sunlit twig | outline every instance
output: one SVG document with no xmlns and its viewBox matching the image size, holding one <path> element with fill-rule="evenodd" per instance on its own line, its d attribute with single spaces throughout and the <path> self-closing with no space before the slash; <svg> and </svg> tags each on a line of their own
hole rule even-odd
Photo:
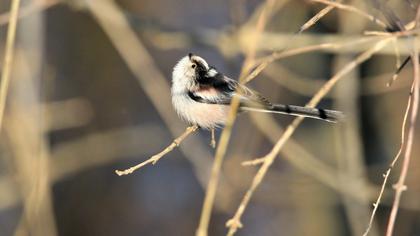
<svg viewBox="0 0 420 236">
<path fill-rule="evenodd" d="M 335 8 L 335 6 L 329 5 L 328 5 L 320 11 L 303 25 L 300 28 L 298 32 L 298 33 L 302 33 L 304 31 L 308 29 L 315 24 L 323 17 Z"/>
<path fill-rule="evenodd" d="M 384 22 L 369 14 L 353 6 L 348 5 L 340 3 L 327 0 L 309 0 L 309 1 L 321 3 L 326 5 L 333 6 L 339 9 L 345 10 L 359 15 L 375 23 L 384 29 L 388 26 L 384 23 Z"/>
<path fill-rule="evenodd" d="M 405 184 L 405 180 L 407 176 L 414 139 L 415 131 L 415 126 L 418 112 L 419 104 L 419 86 L 420 80 L 419 55 L 417 45 L 413 42 L 413 53 L 411 57 L 413 64 L 414 75 L 413 84 L 413 94 L 412 92 L 413 106 L 411 112 L 410 119 L 410 123 L 407 140 L 401 172 L 397 183 L 393 186 L 395 190 L 395 196 L 393 204 L 389 218 L 388 223 L 386 234 L 388 236 L 392 235 L 399 207 L 401 197 L 402 193 L 408 188 Z M 419 23 L 420 11 L 420 7 L 418 7 L 416 21 L 416 23 Z"/>
<path fill-rule="evenodd" d="M 304 119 L 303 117 L 296 117 L 293 121 L 287 128 L 271 151 L 266 155 L 263 163 L 254 178 L 250 187 L 245 194 L 241 202 L 234 215 L 226 224 L 229 229 L 228 236 L 234 235 L 239 228 L 242 227 L 241 218 L 253 194 L 262 181 L 268 170 L 271 165 L 284 145 Z M 349 63 L 334 76 L 318 91 L 307 105 L 309 107 L 313 107 L 320 102 L 320 101 L 344 75 L 351 71 L 357 66 L 371 57 L 376 52 L 389 43 L 392 38 L 387 38 L 378 42 L 375 46 L 358 56 L 356 59 Z"/>
<path fill-rule="evenodd" d="M 410 90 L 410 94 L 408 98 L 408 100 L 405 111 L 403 121 L 401 128 L 401 137 L 400 146 L 398 151 L 389 167 L 383 176 L 384 178 L 379 194 L 374 204 L 373 205 L 374 207 L 372 211 L 368 225 L 365 232 L 364 232 L 363 236 L 367 236 L 372 226 L 375 215 L 381 201 L 387 182 L 390 174 L 396 162 L 399 158 L 403 150 L 405 142 L 405 134 L 406 124 L 408 119 L 408 115 L 410 110 L 412 98 L 413 91 L 414 87 L 414 83 L 413 83 Z"/>
<path fill-rule="evenodd" d="M 51 7 L 61 2 L 57 0 L 47 0 L 41 1 L 43 0 L 39 1 L 31 1 L 31 3 L 26 6 L 22 6 L 19 11 L 18 18 L 18 19 L 40 11 L 42 11 Z M 0 26 L 9 23 L 10 21 L 11 12 L 5 12 L 7 13 L 0 14 Z"/>
<path fill-rule="evenodd" d="M 211 174 L 203 204 L 199 225 L 196 232 L 196 236 L 207 236 L 208 232 L 208 228 L 210 220 L 220 174 L 223 161 L 231 134 L 232 128 L 235 121 L 240 102 L 239 100 L 239 96 L 235 96 L 232 100 L 229 111 L 227 121 L 220 138 L 219 144 L 217 148 L 212 168 Z M 264 29 L 273 6 L 276 2 L 273 0 L 268 0 L 262 4 L 264 4 L 256 24 L 253 42 L 246 54 L 245 60 L 243 64 L 239 80 L 240 84 L 246 82 L 244 79 L 250 68 L 250 66 L 254 60 L 256 51 L 256 44 L 258 43 L 260 35 Z"/>
<path fill-rule="evenodd" d="M 14 0 L 11 2 L 10 19 L 10 23 L 8 27 L 7 35 L 5 52 L 2 70 L 0 85 L 0 132 L 1 130 L 3 121 L 7 95 L 10 82 L 10 76 L 12 68 L 14 50 L 17 22 L 19 11 L 20 0 Z"/>
<path fill-rule="evenodd" d="M 215 128 L 212 128 L 211 131 L 211 137 L 210 146 L 213 148 L 217 147 L 216 146 L 215 132 Z"/>
<path fill-rule="evenodd" d="M 190 134 L 195 132 L 198 128 L 199 127 L 194 125 L 194 126 L 187 127 L 183 134 L 182 134 L 178 137 L 167 147 L 164 150 L 157 154 L 151 157 L 147 160 L 140 163 L 134 166 L 124 170 L 117 170 L 115 171 L 117 175 L 121 176 L 130 174 L 146 165 L 150 164 L 154 164 L 153 165 L 168 153 L 181 144 L 184 139 L 190 135 Z"/>
</svg>

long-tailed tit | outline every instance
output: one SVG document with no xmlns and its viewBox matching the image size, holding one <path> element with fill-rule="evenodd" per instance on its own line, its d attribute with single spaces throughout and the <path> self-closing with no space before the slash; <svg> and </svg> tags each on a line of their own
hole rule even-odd
<svg viewBox="0 0 420 236">
<path fill-rule="evenodd" d="M 270 103 L 265 97 L 245 86 L 240 84 L 236 81 L 225 76 L 207 63 L 204 59 L 196 55 L 190 53 L 179 61 L 174 68 L 172 78 L 172 102 L 175 109 L 181 118 L 190 123 L 206 129 L 212 129 L 224 125 L 227 119 L 229 109 L 229 105 L 234 96 L 239 96 L 240 102 L 240 111 L 250 111 L 274 113 L 278 113 L 319 119 L 331 122 L 335 122 L 344 117 L 343 114 L 338 111 L 315 108 L 311 108 L 291 105 L 275 104 Z"/>
</svg>

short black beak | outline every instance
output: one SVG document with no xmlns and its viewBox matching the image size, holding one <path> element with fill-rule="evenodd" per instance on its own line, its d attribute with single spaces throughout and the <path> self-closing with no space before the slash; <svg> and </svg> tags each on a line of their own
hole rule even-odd
<svg viewBox="0 0 420 236">
<path fill-rule="evenodd" d="M 188 53 L 189 60 L 190 59 L 191 59 L 194 54 L 192 53 Z"/>
</svg>

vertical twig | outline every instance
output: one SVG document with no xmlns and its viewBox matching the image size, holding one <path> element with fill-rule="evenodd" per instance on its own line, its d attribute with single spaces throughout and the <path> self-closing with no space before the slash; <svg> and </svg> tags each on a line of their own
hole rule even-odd
<svg viewBox="0 0 420 236">
<path fill-rule="evenodd" d="M 417 117 L 419 104 L 419 80 L 420 76 L 419 65 L 419 55 L 417 46 L 416 42 L 417 38 L 413 36 L 413 51 L 411 55 L 411 60 L 413 64 L 413 74 L 414 76 L 411 94 L 413 102 L 410 118 L 410 124 L 408 134 L 406 147 L 401 171 L 400 176 L 396 184 L 393 186 L 395 190 L 395 196 L 389 218 L 387 227 L 386 236 L 392 236 L 394 229 L 396 218 L 398 211 L 401 197 L 402 193 L 408 188 L 405 184 L 405 180 L 407 176 L 414 139 L 415 129 L 415 125 Z M 420 6 L 418 6 L 414 22 L 414 28 L 418 28 L 420 24 Z M 396 160 L 395 158 L 391 166 L 395 164 Z M 400 30 L 404 30 L 403 26 Z M 399 21 L 395 23 L 401 23 Z"/>
<path fill-rule="evenodd" d="M 338 181 L 341 185 L 346 186 L 351 189 L 359 189 L 359 199 L 357 200 L 347 194 L 342 194 L 341 197 L 344 209 L 352 235 L 361 235 L 365 229 L 365 222 L 369 220 L 370 210 L 370 197 L 367 188 L 366 168 L 363 163 L 363 151 L 362 153 L 360 114 L 358 101 L 360 94 L 360 78 L 356 69 L 345 77 L 336 87 L 335 94 L 338 95 L 334 102 L 335 105 L 346 113 L 346 121 L 334 127 L 335 132 L 336 162 L 338 166 Z M 352 19 L 341 11 L 338 16 L 339 25 L 338 30 L 344 34 L 354 34 L 358 32 L 362 32 L 364 26 L 356 21 L 352 25 L 346 24 Z M 352 60 L 353 55 L 336 55 L 334 62 L 334 70 L 338 69 Z M 359 181 L 348 182 L 343 176 L 351 176 Z M 379 235 L 375 226 L 372 235 Z"/>
<path fill-rule="evenodd" d="M 212 128 L 211 131 L 211 138 L 210 145 L 212 148 L 216 148 L 216 144 L 215 133 L 215 128 Z"/>
<path fill-rule="evenodd" d="M 19 11 L 20 0 L 13 0 L 11 5 L 9 26 L 8 27 L 6 43 L 5 54 L 3 63 L 2 74 L 0 84 L 0 132 L 1 130 L 3 121 L 7 95 L 8 89 L 10 82 L 10 74 L 12 69 L 13 61 L 14 47 L 16 34 L 17 22 Z"/>
<path fill-rule="evenodd" d="M 372 226 L 375 215 L 378 208 L 384 192 L 389 176 L 396 162 L 399 158 L 403 150 L 405 142 L 405 132 L 408 115 L 411 107 L 412 96 L 414 87 L 414 83 L 413 83 L 410 90 L 410 95 L 409 95 L 404 115 L 403 122 L 401 128 L 401 137 L 400 146 L 398 151 L 389 167 L 383 176 L 384 180 L 381 186 L 381 188 L 378 196 L 374 204 L 373 203 L 374 208 L 372 211 L 370 219 L 367 227 L 365 232 L 364 232 L 363 236 L 367 236 Z"/>
<path fill-rule="evenodd" d="M 310 0 L 308 1 L 321 3 L 329 6 L 333 6 L 339 9 L 344 10 L 351 12 L 352 12 L 371 21 L 375 23 L 379 26 L 385 29 L 387 26 L 385 23 L 368 13 L 361 10 L 353 6 L 348 5 L 332 1 L 328 0 Z"/>
<path fill-rule="evenodd" d="M 220 138 L 219 144 L 216 150 L 215 158 L 212 166 L 211 175 L 206 192 L 199 223 L 196 233 L 197 236 L 207 236 L 208 232 L 208 228 L 210 220 L 220 174 L 221 168 L 231 134 L 231 132 L 236 116 L 239 105 L 239 99 L 237 95 L 232 100 L 226 124 Z M 244 82 L 245 75 L 247 74 L 254 60 L 256 47 L 261 33 L 265 27 L 266 21 L 275 1 L 273 0 L 266 0 L 257 21 L 256 29 L 253 36 L 253 42 L 246 55 L 246 58 L 243 65 L 239 81 Z"/>
<path fill-rule="evenodd" d="M 15 50 L 12 73 L 13 78 L 10 82 L 7 116 L 4 116 L 3 130 L 7 131 L 7 135 L 13 156 L 15 177 L 19 179 L 19 188 L 22 195 L 22 201 L 23 210 L 19 225 L 15 229 L 16 235 L 27 235 L 40 236 L 57 234 L 52 203 L 50 172 L 50 149 L 46 130 L 48 120 L 46 118 L 43 103 L 42 68 L 44 56 L 44 16 L 41 11 L 36 13 L 29 20 L 20 22 L 19 27 L 19 40 L 20 50 Z"/>
<path fill-rule="evenodd" d="M 412 150 L 412 146 L 414 141 L 415 127 L 418 112 L 419 100 L 419 62 L 417 45 L 413 39 L 413 53 L 411 57 L 413 64 L 414 75 L 413 86 L 414 88 L 412 96 L 413 98 L 413 105 L 410 116 L 410 123 L 407 140 L 406 148 L 400 176 L 396 184 L 393 186 L 395 190 L 395 196 L 391 211 L 388 222 L 386 236 L 392 236 L 399 207 L 400 200 L 402 193 L 408 188 L 405 184 L 405 180 L 407 176 L 410 160 Z"/>
<path fill-rule="evenodd" d="M 253 194 L 262 181 L 268 170 L 271 165 L 284 145 L 294 132 L 303 120 L 303 117 L 296 117 L 293 121 L 287 128 L 271 151 L 264 157 L 262 165 L 255 176 L 249 188 L 245 194 L 235 214 L 226 224 L 229 229 L 228 236 L 233 236 L 242 225 L 240 221 L 243 214 Z M 349 63 L 329 80 L 313 97 L 307 105 L 309 107 L 313 107 L 318 104 L 321 100 L 343 76 L 360 64 L 368 59 L 375 53 L 387 45 L 392 38 L 392 37 L 381 40 L 371 48 L 357 57 L 356 59 Z"/>
<path fill-rule="evenodd" d="M 23 6 L 19 9 L 19 13 L 17 17 L 19 19 L 23 17 L 25 17 L 37 12 L 40 12 L 60 3 L 62 2 L 58 0 L 44 0 L 38 1 L 40 0 L 36 1 L 32 1 L 28 4 Z M 0 14 L 0 26 L 4 25 L 9 23 L 10 21 L 11 12 L 8 12 Z"/>
</svg>

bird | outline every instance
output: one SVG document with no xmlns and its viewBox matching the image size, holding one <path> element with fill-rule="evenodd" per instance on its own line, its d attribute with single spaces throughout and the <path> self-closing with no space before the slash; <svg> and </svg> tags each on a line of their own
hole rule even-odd
<svg viewBox="0 0 420 236">
<path fill-rule="evenodd" d="M 293 105 L 276 104 L 272 103 L 266 98 L 257 92 L 245 85 L 241 84 L 237 81 L 226 76 L 220 72 L 213 66 L 211 66 L 202 57 L 190 53 L 179 60 L 173 68 L 171 94 L 173 107 L 181 119 L 192 125 L 196 125 L 201 128 L 211 130 L 218 128 L 223 127 L 227 120 L 230 105 L 233 98 L 237 96 L 240 102 L 239 108 L 239 112 L 259 112 L 285 114 L 296 116 L 300 116 L 322 120 L 330 122 L 338 122 L 344 118 L 344 114 L 340 111 L 306 107 Z"/>
</svg>

